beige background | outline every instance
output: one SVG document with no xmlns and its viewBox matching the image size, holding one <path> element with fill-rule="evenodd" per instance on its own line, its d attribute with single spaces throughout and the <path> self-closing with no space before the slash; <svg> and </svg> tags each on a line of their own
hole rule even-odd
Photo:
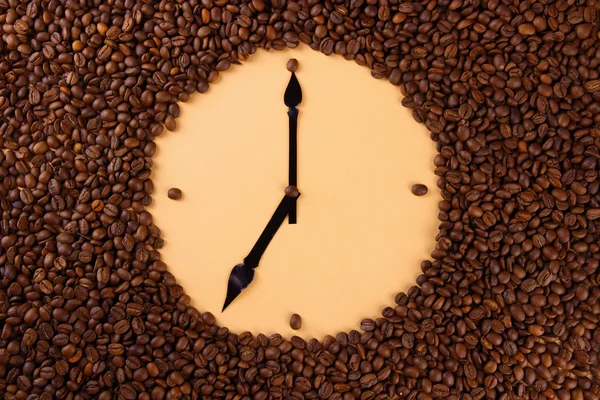
<svg viewBox="0 0 600 400">
<path fill-rule="evenodd" d="M 260 51 L 242 66 L 235 66 L 221 77 L 206 95 L 194 95 L 189 103 L 183 105 L 176 132 L 168 132 L 160 138 L 152 177 L 156 188 L 153 205 L 150 209 L 164 235 L 163 259 L 201 311 L 208 310 L 216 315 L 218 323 L 238 332 L 298 334 L 307 338 L 357 328 L 362 317 L 378 317 L 384 306 L 393 304 L 394 294 L 409 289 L 420 272 L 420 262 L 430 255 L 437 230 L 437 203 L 439 196 L 432 165 L 435 149 L 425 128 L 413 121 L 409 110 L 401 107 L 399 90 L 387 82 L 374 80 L 368 70 L 340 57 L 327 57 L 304 46 L 298 49 L 281 52 Z M 305 95 L 300 110 L 298 133 L 298 185 L 302 194 L 298 203 L 298 225 L 283 224 L 262 259 L 254 283 L 221 315 L 227 280 L 232 267 L 243 260 L 262 231 L 282 197 L 288 174 L 288 116 L 282 97 L 291 74 L 284 67 L 291 56 L 301 62 L 297 75 Z M 425 197 L 414 197 L 409 190 L 414 183 L 426 183 L 431 190 Z M 291 313 L 298 313 L 303 317 L 304 327 L 296 333 L 288 327 Z M 167 189 L 179 187 L 185 196 L 179 201 L 168 200 Z"/>
</svg>

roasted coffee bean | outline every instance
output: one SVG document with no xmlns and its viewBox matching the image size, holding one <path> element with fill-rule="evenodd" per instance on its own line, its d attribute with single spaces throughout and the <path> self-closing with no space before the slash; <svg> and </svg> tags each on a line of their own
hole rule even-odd
<svg viewBox="0 0 600 400">
<path fill-rule="evenodd" d="M 295 186 L 287 186 L 285 189 L 285 195 L 289 197 L 293 197 L 294 198 L 299 196 L 299 191 L 297 187 Z"/>
<path fill-rule="evenodd" d="M 294 59 L 296 58 L 292 58 L 288 60 L 287 65 L 287 69 L 288 71 L 293 72 L 297 71 L 298 67 L 298 60 Z"/>
<path fill-rule="evenodd" d="M 373 331 L 375 328 L 375 323 L 372 319 L 368 318 L 366 319 L 364 319 L 361 321 L 360 328 L 365 331 Z"/>
<path fill-rule="evenodd" d="M 416 184 L 412 186 L 411 191 L 415 196 L 422 196 L 426 194 L 427 194 L 428 190 L 427 186 L 423 184 Z"/>
<path fill-rule="evenodd" d="M 290 319 L 290 327 L 295 330 L 299 330 L 302 326 L 302 319 L 300 315 L 296 314 L 292 314 L 291 318 Z"/>
<path fill-rule="evenodd" d="M 588 91 L 590 93 L 594 93 L 598 91 L 600 91 L 600 80 L 593 80 L 586 82 L 584 86 L 587 92 Z"/>
<path fill-rule="evenodd" d="M 373 386 L 377 383 L 377 379 L 376 375 L 372 374 L 366 374 L 360 378 L 360 384 L 362 388 L 369 388 Z"/>
<path fill-rule="evenodd" d="M 440 399 L 448 397 L 450 393 L 449 387 L 443 384 L 435 384 L 434 386 L 433 384 L 432 394 L 434 398 L 440 398 Z"/>
<path fill-rule="evenodd" d="M 300 377 L 296 379 L 294 388 L 295 387 L 299 392 L 304 393 L 309 392 L 312 386 L 310 382 L 307 378 L 303 377 Z"/>
<path fill-rule="evenodd" d="M 180 189 L 176 188 L 172 188 L 168 190 L 168 197 L 169 199 L 178 200 L 182 198 L 182 192 Z"/>
</svg>

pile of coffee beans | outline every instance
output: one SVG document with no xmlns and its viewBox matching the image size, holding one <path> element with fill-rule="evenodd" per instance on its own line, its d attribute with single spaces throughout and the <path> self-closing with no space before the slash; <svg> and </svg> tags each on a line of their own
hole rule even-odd
<svg viewBox="0 0 600 400">
<path fill-rule="evenodd" d="M 598 0 L 419 0 L 412 2 L 393 0 L 288 1 L 282 0 L 27 0 L 0 0 L 0 399 L 96 399 L 330 399 L 335 400 L 404 398 L 414 400 L 598 399 L 600 395 L 600 269 L 600 179 L 600 57 Z M 214 316 L 197 310 L 160 257 L 161 233 L 147 210 L 154 189 L 150 177 L 156 137 L 175 128 L 180 106 L 195 92 L 204 93 L 222 73 L 260 49 L 294 48 L 303 43 L 328 55 L 338 55 L 370 69 L 372 76 L 398 85 L 415 119 L 427 126 L 439 152 L 434 160 L 441 196 L 436 247 L 410 291 L 398 294 L 378 319 L 365 318 L 357 329 L 320 340 L 234 333 L 216 324 Z"/>
</svg>

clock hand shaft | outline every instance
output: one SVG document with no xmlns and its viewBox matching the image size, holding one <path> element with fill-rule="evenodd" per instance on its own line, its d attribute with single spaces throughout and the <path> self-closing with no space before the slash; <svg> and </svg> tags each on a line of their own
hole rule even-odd
<svg viewBox="0 0 600 400">
<path fill-rule="evenodd" d="M 297 127 L 298 111 L 297 107 L 302 101 L 302 90 L 294 72 L 292 72 L 290 80 L 284 94 L 284 104 L 288 107 L 289 125 L 289 186 L 297 187 Z M 288 220 L 290 224 L 296 224 L 296 215 L 297 205 L 295 201 L 291 206 Z"/>
<path fill-rule="evenodd" d="M 290 211 L 292 205 L 296 203 L 297 197 L 293 198 L 293 197 L 284 196 L 276 210 L 260 236 L 248 255 L 244 260 L 244 264 L 252 268 L 256 268 L 263 254 Z"/>
<path fill-rule="evenodd" d="M 297 186 L 297 125 L 299 110 L 295 107 L 290 107 L 288 111 L 289 121 L 289 186 Z M 297 220 L 297 202 L 292 202 L 288 218 L 290 224 L 296 224 Z"/>
<path fill-rule="evenodd" d="M 223 312 L 241 293 L 254 281 L 255 270 L 263 254 L 279 228 L 289 213 L 291 205 L 296 203 L 299 194 L 295 197 L 285 196 L 282 200 L 254 246 L 242 264 L 237 264 L 232 270 L 229 277 L 226 298 L 223 307 Z"/>
</svg>

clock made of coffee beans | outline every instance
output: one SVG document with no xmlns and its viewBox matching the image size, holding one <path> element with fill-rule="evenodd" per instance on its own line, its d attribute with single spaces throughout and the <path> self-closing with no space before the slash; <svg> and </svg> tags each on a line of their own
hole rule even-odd
<svg viewBox="0 0 600 400">
<path fill-rule="evenodd" d="M 268 0 L 95 1 L 79 2 L 0 0 L 0 397 L 6 399 L 464 399 L 596 399 L 600 398 L 599 259 L 600 58 L 598 4 L 593 0 L 550 2 L 349 0 L 336 2 Z M 190 110 L 207 108 L 237 69 L 252 68 L 253 59 L 287 47 L 296 79 L 285 96 L 291 73 L 279 62 L 280 73 L 253 75 L 264 87 L 248 96 L 232 87 L 225 95 L 244 99 L 252 112 L 273 103 L 259 122 L 240 104 L 219 109 L 219 125 L 194 125 L 202 146 L 180 149 L 188 167 L 161 177 L 161 145 L 167 151 L 187 117 L 179 105 L 189 102 Z M 353 62 L 398 93 L 391 115 L 407 113 L 428 130 L 437 152 L 427 159 L 416 143 L 406 149 L 411 162 L 398 150 L 394 169 L 382 148 L 365 144 L 387 140 L 389 153 L 401 148 L 397 137 L 420 134 L 418 129 L 372 114 L 387 103 L 344 71 L 346 94 L 363 94 L 356 107 L 336 108 L 345 100 L 333 86 L 313 83 L 311 76 L 329 71 L 301 52 L 316 49 L 337 62 Z M 396 258 L 396 271 L 416 264 L 402 257 L 426 232 L 427 202 L 437 198 L 438 230 L 429 236 L 432 250 L 412 277 L 414 284 L 394 297 L 384 289 L 396 279 L 377 270 L 380 260 Z M 312 339 L 302 334 L 355 306 L 343 293 L 380 297 L 381 316 L 372 306 L 355 325 Z M 191 275 L 167 257 L 176 225 L 159 222 L 183 210 L 189 218 L 177 225 L 196 241 L 182 255 L 198 269 Z M 216 323 L 242 312 L 249 317 L 284 322 L 298 332 L 230 330 Z M 212 154 L 248 161 L 235 173 L 210 157 L 211 137 L 229 135 L 229 153 L 215 146 Z M 296 281 L 314 282 L 333 276 L 329 290 L 297 289 Z M 411 231 L 413 239 L 397 241 L 374 227 Z M 393 257 L 368 252 L 364 241 L 379 242 Z M 198 289 L 216 293 L 208 304 L 191 298 Z M 352 171 L 355 185 L 335 186 L 357 165 L 370 172 Z M 209 264 L 202 254 L 220 246 L 219 261 Z M 302 309 L 302 298 L 321 304 L 323 322 L 311 306 Z M 435 180 L 427 183 L 418 173 L 432 163 Z M 331 149 L 331 158 L 311 156 L 316 148 Z M 313 190 L 328 178 L 336 191 Z M 213 195 L 222 187 L 233 188 L 228 198 Z M 305 270 L 296 259 L 316 255 Z M 338 235 L 327 235 L 330 226 L 345 227 Z M 368 163 L 360 164 L 363 153 L 375 150 Z M 289 296 L 297 307 L 282 312 Z M 322 228 L 307 232 L 317 216 Z M 342 129 L 341 121 L 351 122 L 355 129 Z M 387 181 L 387 193 L 376 191 Z"/>
<path fill-rule="evenodd" d="M 175 133 L 158 138 L 152 178 L 156 190 L 150 210 L 166 241 L 160 255 L 193 302 L 216 315 L 219 323 L 234 331 L 275 332 L 288 336 L 317 337 L 353 328 L 367 315 L 375 315 L 392 300 L 399 289 L 408 290 L 420 272 L 420 264 L 434 250 L 439 196 L 431 161 L 436 150 L 427 133 L 401 105 L 397 88 L 382 81 L 374 81 L 366 71 L 338 58 L 327 57 L 304 46 L 289 52 L 258 52 L 242 66 L 233 66 L 206 96 L 198 96 L 183 104 Z M 285 209 L 278 211 L 275 224 L 270 222 L 290 183 L 290 120 L 284 98 L 292 75 L 285 66 L 293 55 L 299 66 L 294 73 L 303 94 L 297 117 L 297 223 L 290 224 Z M 258 242 L 261 256 L 252 283 L 222 312 L 233 267 L 243 262 Z M 410 191 L 413 183 L 425 183 L 432 192 L 419 198 Z M 288 325 L 293 312 L 302 316 L 302 329 L 296 332 Z M 169 189 L 180 189 L 182 198 L 169 199 Z M 359 91 L 347 86 L 348 80 L 363 88 Z M 198 135 L 199 129 L 218 135 Z M 358 109 L 365 118 L 353 118 Z"/>
</svg>

